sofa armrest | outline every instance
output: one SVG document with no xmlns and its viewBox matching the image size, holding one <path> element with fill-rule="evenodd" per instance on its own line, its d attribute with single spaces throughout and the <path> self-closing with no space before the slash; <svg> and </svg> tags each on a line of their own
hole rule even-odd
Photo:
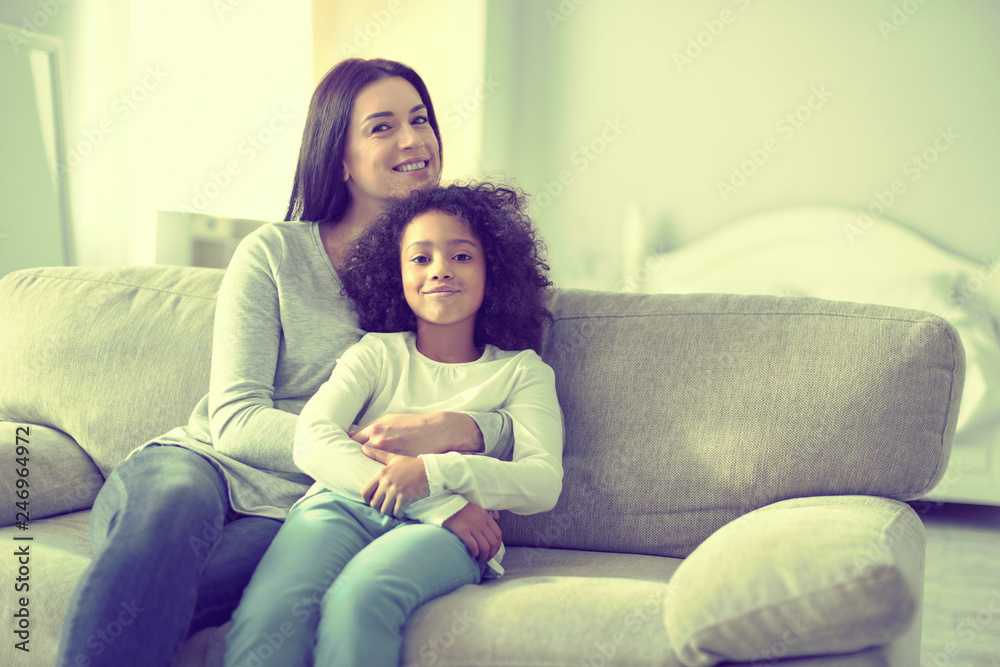
<svg viewBox="0 0 1000 667">
<path fill-rule="evenodd" d="M 2 421 L 0 425 L 0 457 L 4 462 L 5 473 L 0 481 L 0 527 L 13 525 L 23 518 L 17 514 L 21 511 L 17 504 L 27 500 L 28 522 L 60 514 L 90 508 L 104 480 L 97 466 L 73 439 L 60 431 L 40 425 Z M 19 475 L 17 469 L 27 469 L 27 475 Z M 18 479 L 26 480 L 27 485 L 18 486 Z M 18 444 L 25 448 L 18 454 Z M 23 498 L 26 489 L 28 498 Z"/>
<path fill-rule="evenodd" d="M 845 653 L 894 642 L 914 623 L 920 624 L 919 611 L 922 602 L 925 537 L 922 521 L 906 503 L 868 496 L 828 496 L 784 500 L 758 509 L 724 526 L 696 548 L 678 569 L 670 582 L 677 592 L 673 603 L 665 609 L 665 623 L 672 647 L 685 666 L 712 665 L 727 661 L 768 662 L 786 657 Z"/>
</svg>

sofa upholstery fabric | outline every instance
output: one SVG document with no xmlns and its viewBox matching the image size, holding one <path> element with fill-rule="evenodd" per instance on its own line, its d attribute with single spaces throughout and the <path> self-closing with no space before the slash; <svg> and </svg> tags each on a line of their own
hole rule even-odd
<svg viewBox="0 0 1000 667">
<path fill-rule="evenodd" d="M 553 299 L 556 319 L 546 339 L 542 357 L 555 369 L 559 399 L 566 418 L 564 490 L 553 512 L 505 519 L 502 529 L 509 544 L 685 557 L 721 526 L 750 511 L 787 498 L 841 494 L 874 495 L 901 500 L 915 499 L 935 485 L 946 469 L 962 386 L 963 350 L 953 328 L 942 319 L 919 311 L 801 298 L 723 295 L 632 295 L 565 290 Z"/>
</svg>

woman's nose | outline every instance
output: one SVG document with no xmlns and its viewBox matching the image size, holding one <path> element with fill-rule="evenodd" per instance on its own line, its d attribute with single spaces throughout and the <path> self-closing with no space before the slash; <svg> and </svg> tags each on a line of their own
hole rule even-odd
<svg viewBox="0 0 1000 667">
<path fill-rule="evenodd" d="M 406 122 L 403 126 L 399 135 L 400 138 L 399 143 L 400 148 L 421 148 L 424 144 L 423 140 L 419 133 L 410 125 Z"/>
</svg>

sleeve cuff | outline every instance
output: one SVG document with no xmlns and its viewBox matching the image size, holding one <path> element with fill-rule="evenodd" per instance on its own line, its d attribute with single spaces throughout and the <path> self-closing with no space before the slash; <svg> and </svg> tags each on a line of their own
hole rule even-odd
<svg viewBox="0 0 1000 667">
<path fill-rule="evenodd" d="M 476 455 L 488 456 L 501 460 L 510 460 L 511 453 L 513 448 L 512 425 L 510 417 L 502 411 L 495 411 L 491 412 L 461 412 L 474 420 L 482 433 L 485 451 L 470 453 Z"/>
<path fill-rule="evenodd" d="M 443 479 L 438 459 L 438 455 L 422 454 L 417 457 L 423 461 L 429 489 L 429 496 L 434 496 L 443 492 L 444 488 Z"/>
<path fill-rule="evenodd" d="M 444 522 L 467 505 L 468 501 L 461 495 L 455 494 L 446 501 L 424 512 L 409 516 L 409 518 L 419 521 L 423 523 L 441 527 Z"/>
</svg>

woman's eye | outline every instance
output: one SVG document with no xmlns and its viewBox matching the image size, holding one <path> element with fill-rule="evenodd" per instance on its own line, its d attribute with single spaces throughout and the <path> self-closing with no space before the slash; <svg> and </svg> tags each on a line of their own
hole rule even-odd
<svg viewBox="0 0 1000 667">
<path fill-rule="evenodd" d="M 413 124 L 421 124 L 429 122 L 427 117 L 422 115 L 421 116 L 417 116 L 412 119 L 411 122 Z"/>
<path fill-rule="evenodd" d="M 387 123 L 380 123 L 372 128 L 372 134 L 385 131 L 391 128 Z"/>
</svg>

